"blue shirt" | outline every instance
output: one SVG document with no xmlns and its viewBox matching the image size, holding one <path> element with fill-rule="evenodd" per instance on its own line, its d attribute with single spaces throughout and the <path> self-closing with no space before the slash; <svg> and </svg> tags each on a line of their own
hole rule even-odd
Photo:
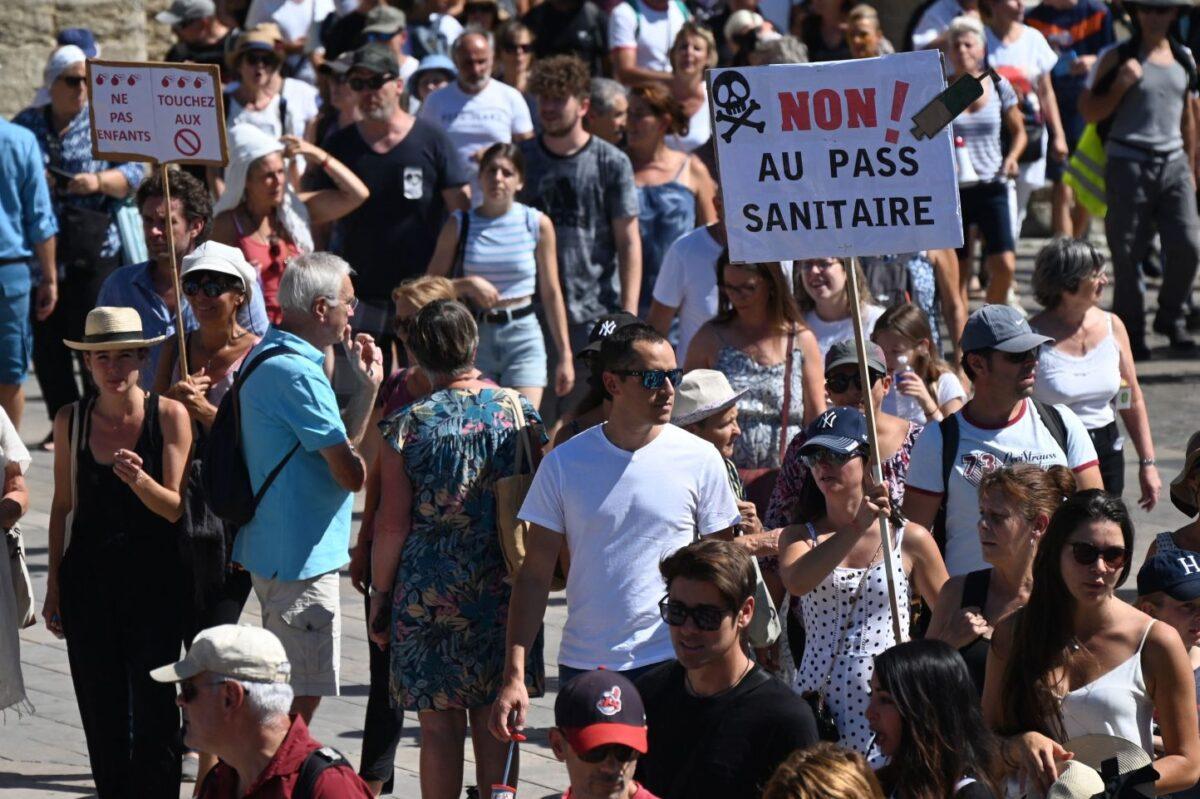
<svg viewBox="0 0 1200 799">
<path fill-rule="evenodd" d="M 44 163 L 53 165 L 73 174 L 85 173 L 97 173 L 110 169 L 117 169 L 124 175 L 129 185 L 131 194 L 141 182 L 145 173 L 142 164 L 130 162 L 119 163 L 95 159 L 92 154 L 91 129 L 87 105 L 70 122 L 61 138 L 51 129 L 47 121 L 46 107 L 33 107 L 24 109 L 12 121 L 32 131 L 41 149 Z M 117 254 L 120 249 L 120 237 L 114 214 L 121 201 L 101 193 L 83 196 L 61 195 L 56 191 L 50 197 L 57 216 L 62 203 L 69 203 L 90 210 L 109 213 L 111 219 L 105 242 L 101 248 L 100 256 L 109 257 Z M 61 157 L 51 157 L 52 150 L 61 150 Z"/>
<path fill-rule="evenodd" d="M 252 520 L 238 532 L 232 558 L 256 576 L 290 581 L 305 579 L 338 569 L 347 563 L 353 495 L 337 484 L 319 450 L 348 441 L 333 389 L 323 370 L 324 353 L 295 335 L 273 327 L 247 357 L 248 365 L 266 348 L 283 344 L 298 353 L 273 357 L 257 368 L 239 391 L 244 453 L 253 488 L 257 492 L 267 476 L 299 441 L 300 446 L 263 497 Z"/>
<path fill-rule="evenodd" d="M 136 309 L 141 317 L 144 335 L 149 338 L 161 335 L 173 336 L 175 332 L 175 315 L 156 291 L 151 273 L 152 261 L 147 261 L 123 267 L 112 272 L 103 283 L 97 297 L 97 306 L 128 307 Z M 239 324 L 261 338 L 267 332 L 269 325 L 260 284 L 253 292 L 247 309 L 245 304 L 239 314 Z M 147 391 L 152 387 L 157 371 L 158 360 L 164 346 L 176 346 L 175 342 L 169 340 L 151 348 L 146 368 L 140 376 L 139 382 Z M 183 312 L 185 333 L 200 327 L 188 303 L 184 297 Z"/>
<path fill-rule="evenodd" d="M 0 118 L 0 174 L 5 177 L 0 182 L 0 259 L 29 258 L 33 255 L 32 247 L 45 241 L 57 233 L 58 227 L 51 204 L 37 140 L 30 131 Z"/>
</svg>

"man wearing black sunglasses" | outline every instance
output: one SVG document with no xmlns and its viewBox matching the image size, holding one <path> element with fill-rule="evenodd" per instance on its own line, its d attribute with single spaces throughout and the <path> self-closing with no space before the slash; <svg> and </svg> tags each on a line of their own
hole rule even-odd
<svg viewBox="0 0 1200 799">
<path fill-rule="evenodd" d="M 903 509 L 905 517 L 932 530 L 942 547 L 948 571 L 952 577 L 985 568 L 977 531 L 979 517 L 978 484 L 984 473 L 1014 462 L 1030 462 L 1039 466 L 1066 465 L 1074 471 L 1079 489 L 1103 488 L 1095 448 L 1080 419 L 1065 405 L 1047 405 L 1032 398 L 1040 347 L 1051 339 L 1033 332 L 1021 312 L 1006 305 L 987 305 L 969 316 L 962 338 L 963 369 L 974 384 L 974 395 L 959 411 L 925 429 L 912 450 Z"/>
<path fill-rule="evenodd" d="M 756 575 L 751 558 L 739 544 L 709 539 L 692 543 L 664 559 L 659 568 L 668 590 L 659 606 L 662 618 L 668 626 L 676 658 L 636 680 L 647 710 L 649 753 L 639 762 L 637 776 L 653 792 L 664 799 L 757 799 L 774 770 L 792 751 L 817 743 L 818 735 L 812 711 L 801 697 L 746 656 L 746 634 L 754 614 Z"/>
<path fill-rule="evenodd" d="M 640 755 L 647 753 L 647 734 L 646 715 L 636 687 L 621 673 L 595 669 L 584 673 L 561 689 L 555 701 L 555 726 L 549 730 L 549 742 L 556 758 L 565 764 L 571 784 L 563 799 L 658 799 L 634 780 L 634 770 Z"/>
<path fill-rule="evenodd" d="M 525 652 L 539 633 L 556 561 L 565 544 L 573 567 L 568 578 L 567 618 L 559 654 L 559 678 L 564 684 L 587 669 L 603 666 L 636 679 L 637 675 L 673 657 L 670 637 L 657 609 L 663 586 L 656 566 L 662 558 L 699 537 L 720 534 L 730 539 L 741 518 L 720 453 L 709 443 L 670 423 L 679 372 L 670 343 L 652 328 L 640 322 L 621 328 L 603 340 L 600 355 L 603 385 L 612 397 L 609 421 L 586 430 L 550 452 L 536 474 L 519 516 L 531 525 L 525 562 L 515 581 L 508 620 L 505 680 L 491 714 L 490 729 L 500 740 L 510 740 L 510 713 L 516 710 L 519 730 L 529 701 L 524 680 Z"/>
</svg>

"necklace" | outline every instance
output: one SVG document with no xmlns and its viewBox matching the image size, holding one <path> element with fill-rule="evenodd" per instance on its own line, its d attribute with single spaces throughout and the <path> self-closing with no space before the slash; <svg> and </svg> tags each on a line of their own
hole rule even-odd
<svg viewBox="0 0 1200 799">
<path fill-rule="evenodd" d="M 747 664 L 736 680 L 728 687 L 712 694 L 702 694 L 695 689 L 691 681 L 689 674 L 685 671 L 685 685 L 689 694 L 698 698 L 711 699 L 719 697 L 726 694 L 736 688 L 745 678 L 753 666 L 753 661 L 747 658 Z"/>
</svg>

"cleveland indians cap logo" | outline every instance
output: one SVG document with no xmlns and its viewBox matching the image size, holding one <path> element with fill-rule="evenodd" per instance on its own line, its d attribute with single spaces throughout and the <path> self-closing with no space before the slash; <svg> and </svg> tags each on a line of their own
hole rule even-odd
<svg viewBox="0 0 1200 799">
<path fill-rule="evenodd" d="M 613 686 L 610 690 L 604 691 L 596 704 L 597 710 L 605 716 L 614 716 L 622 710 L 621 691 L 620 686 Z"/>
</svg>

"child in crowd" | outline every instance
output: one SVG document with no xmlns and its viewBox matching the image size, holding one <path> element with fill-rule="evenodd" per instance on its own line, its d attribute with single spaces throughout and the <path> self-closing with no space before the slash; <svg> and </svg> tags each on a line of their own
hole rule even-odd
<svg viewBox="0 0 1200 799">
<path fill-rule="evenodd" d="M 878 319 L 871 337 L 883 349 L 889 373 L 893 375 L 892 385 L 882 403 L 883 411 L 922 425 L 940 420 L 958 410 L 968 398 L 961 382 L 952 369 L 935 350 L 929 321 L 924 312 L 910 302 L 890 307 Z"/>
</svg>

